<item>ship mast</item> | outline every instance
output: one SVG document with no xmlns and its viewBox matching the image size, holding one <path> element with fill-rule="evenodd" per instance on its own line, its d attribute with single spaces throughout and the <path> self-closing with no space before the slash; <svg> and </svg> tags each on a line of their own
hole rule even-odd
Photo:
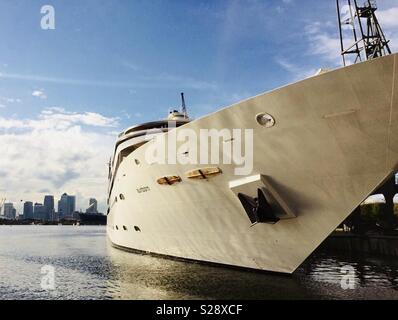
<svg viewBox="0 0 398 320">
<path fill-rule="evenodd" d="M 349 57 L 355 57 L 354 63 L 365 61 L 391 54 L 389 44 L 375 14 L 377 7 L 375 0 L 368 0 L 362 5 L 358 5 L 358 0 L 336 0 L 338 15 L 338 20 L 340 36 L 341 51 L 344 67 L 350 61 Z M 345 38 L 351 38 L 352 41 L 347 47 L 345 43 Z"/>
<path fill-rule="evenodd" d="M 187 118 L 188 118 L 187 110 L 184 96 L 184 93 L 181 93 L 182 105 L 182 111 L 181 111 L 186 119 Z"/>
</svg>

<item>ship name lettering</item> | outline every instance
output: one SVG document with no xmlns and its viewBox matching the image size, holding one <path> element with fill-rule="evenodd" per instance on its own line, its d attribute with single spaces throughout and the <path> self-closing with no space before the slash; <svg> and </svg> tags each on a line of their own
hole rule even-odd
<svg viewBox="0 0 398 320">
<path fill-rule="evenodd" d="M 136 189 L 138 193 L 143 193 L 151 191 L 149 190 L 151 189 L 147 186 L 139 188 Z"/>
</svg>

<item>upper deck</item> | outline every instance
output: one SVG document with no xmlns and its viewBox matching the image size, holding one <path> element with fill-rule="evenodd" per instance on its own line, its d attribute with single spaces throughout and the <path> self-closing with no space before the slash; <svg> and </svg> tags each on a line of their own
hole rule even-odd
<svg viewBox="0 0 398 320">
<path fill-rule="evenodd" d="M 161 120 L 144 123 L 130 127 L 118 135 L 118 138 L 115 144 L 114 153 L 109 165 L 109 169 L 108 178 L 110 183 L 109 186 L 109 194 L 111 193 L 115 176 L 120 165 L 123 161 L 126 158 L 133 152 L 157 135 L 168 132 L 168 131 L 186 124 L 191 121 L 186 114 L 175 110 L 169 113 L 168 118 Z"/>
</svg>

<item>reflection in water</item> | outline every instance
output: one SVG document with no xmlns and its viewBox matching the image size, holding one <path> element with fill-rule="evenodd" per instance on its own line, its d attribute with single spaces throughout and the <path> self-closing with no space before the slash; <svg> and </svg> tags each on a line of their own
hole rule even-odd
<svg viewBox="0 0 398 320">
<path fill-rule="evenodd" d="M 287 276 L 245 271 L 176 261 L 129 253 L 112 248 L 107 241 L 104 227 L 18 226 L 14 227 L 0 227 L 0 296 L 4 299 L 398 299 L 398 262 L 384 258 L 367 258 L 334 256 L 318 253 L 310 258 L 291 276 Z M 41 267 L 48 264 L 54 266 L 56 271 L 56 291 L 47 291 L 41 289 Z M 342 268 L 347 266 L 352 267 L 355 290 L 343 290 L 341 286 Z"/>
<path fill-rule="evenodd" d="M 144 255 L 132 254 L 108 247 L 108 253 L 114 265 L 119 265 L 117 278 L 120 283 L 120 289 L 116 298 L 128 299 L 143 298 L 174 299 L 230 299 L 245 298 L 249 299 L 264 298 L 296 298 L 305 295 L 298 281 L 289 277 L 255 273 L 191 263 L 156 258 Z"/>
</svg>

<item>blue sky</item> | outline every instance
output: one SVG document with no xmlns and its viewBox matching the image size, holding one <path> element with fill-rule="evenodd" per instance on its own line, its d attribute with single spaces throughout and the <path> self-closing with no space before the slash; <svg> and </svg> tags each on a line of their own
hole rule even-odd
<svg viewBox="0 0 398 320">
<path fill-rule="evenodd" d="M 64 191 L 80 196 L 79 206 L 83 208 L 88 198 L 93 195 L 104 201 L 106 188 L 98 191 L 98 184 L 106 185 L 106 169 L 103 165 L 111 153 L 115 133 L 130 125 L 164 117 L 170 108 L 180 105 L 179 92 L 185 91 L 191 116 L 197 117 L 243 99 L 308 76 L 321 67 L 336 67 L 340 65 L 335 6 L 335 1 L 261 0 L 200 1 L 196 0 L 118 0 L 51 1 L 23 0 L 1 0 L 0 5 L 0 139 L 3 148 L 0 158 L 0 193 L 13 201 L 20 199 L 39 201 L 45 193 L 60 194 Z M 398 0 L 379 0 L 380 19 L 392 41 L 395 52 L 398 44 Z M 41 7 L 47 3 L 55 7 L 56 30 L 44 30 L 40 29 Z M 29 167 L 27 153 L 34 154 L 36 166 Z M 82 141 L 93 145 L 99 142 L 102 146 L 86 148 Z M 88 170 L 88 162 L 99 168 Z M 58 137 L 57 144 L 51 142 L 54 137 Z"/>
</svg>

